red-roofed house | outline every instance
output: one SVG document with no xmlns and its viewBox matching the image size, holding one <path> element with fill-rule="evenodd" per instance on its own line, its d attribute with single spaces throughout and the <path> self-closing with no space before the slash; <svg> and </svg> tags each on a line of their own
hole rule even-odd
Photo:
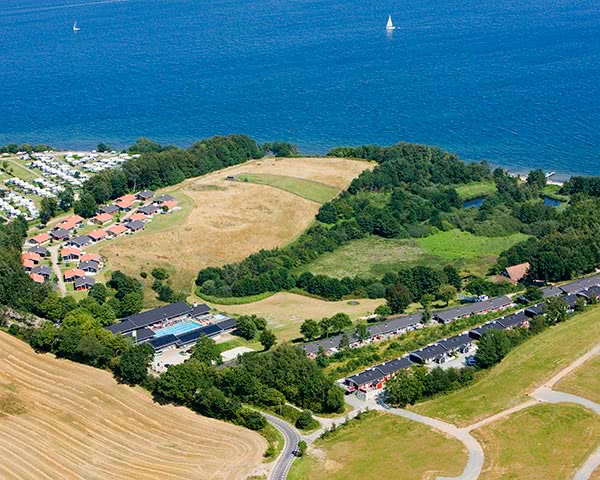
<svg viewBox="0 0 600 480">
<path fill-rule="evenodd" d="M 45 282 L 45 278 L 42 275 L 34 273 L 31 273 L 30 276 L 33 281 L 39 284 L 43 284 Z"/>
<path fill-rule="evenodd" d="M 85 272 L 82 270 L 78 268 L 75 268 L 65 271 L 64 276 L 64 280 L 68 282 L 73 281 L 77 278 L 82 278 L 85 276 Z"/>
<path fill-rule="evenodd" d="M 41 233 L 36 235 L 28 240 L 28 243 L 32 245 L 41 245 L 45 244 L 50 241 L 50 235 L 47 233 Z"/>
<path fill-rule="evenodd" d="M 57 227 L 69 231 L 82 226 L 84 220 L 81 216 L 77 215 L 74 215 L 67 218 L 60 223 L 59 223 Z"/>
<path fill-rule="evenodd" d="M 74 247 L 66 247 L 61 250 L 61 257 L 63 261 L 70 261 L 79 260 L 81 255 L 81 252 L 78 248 Z"/>
<path fill-rule="evenodd" d="M 170 200 L 168 201 L 162 202 L 160 205 L 161 209 L 166 207 L 167 211 L 171 211 L 177 206 L 177 202 L 175 201 Z"/>
<path fill-rule="evenodd" d="M 120 224 L 116 224 L 106 229 L 107 235 L 108 233 L 109 238 L 115 238 L 127 232 L 127 229 L 124 225 Z"/>
<path fill-rule="evenodd" d="M 133 204 L 136 200 L 136 196 L 129 194 L 127 194 L 120 197 L 115 201 L 115 205 L 121 210 L 126 211 L 130 210 Z"/>
<path fill-rule="evenodd" d="M 24 259 L 23 262 L 23 267 L 24 267 L 26 271 L 30 271 L 35 265 L 35 264 L 32 260 L 26 259 Z"/>
<path fill-rule="evenodd" d="M 88 253 L 86 254 L 81 255 L 80 260 L 82 262 L 87 262 L 92 261 L 96 262 L 100 264 L 102 263 L 102 256 L 96 253 Z"/>
<path fill-rule="evenodd" d="M 99 229 L 91 232 L 87 234 L 92 240 L 93 242 L 97 242 L 100 241 L 106 237 L 107 233 L 105 230 Z"/>
<path fill-rule="evenodd" d="M 111 214 L 105 213 L 101 213 L 97 215 L 90 221 L 98 225 L 103 225 L 110 222 L 113 218 Z"/>
<path fill-rule="evenodd" d="M 141 221 L 145 221 L 147 217 L 142 213 L 135 213 L 128 217 L 128 220 L 133 221 L 137 221 L 135 220 Z"/>
<path fill-rule="evenodd" d="M 40 262 L 41 258 L 42 257 L 38 254 L 33 252 L 26 252 L 22 254 L 22 261 L 29 260 L 33 262 L 34 264 L 38 264 Z"/>
</svg>

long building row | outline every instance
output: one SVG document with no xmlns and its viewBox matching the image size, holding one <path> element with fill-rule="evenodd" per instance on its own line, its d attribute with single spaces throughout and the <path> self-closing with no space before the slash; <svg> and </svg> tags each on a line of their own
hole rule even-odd
<svg viewBox="0 0 600 480">
<path fill-rule="evenodd" d="M 466 353 L 472 350 L 474 341 L 479 340 L 487 330 L 505 330 L 520 327 L 527 327 L 530 319 L 544 313 L 544 302 L 531 306 L 510 315 L 490 321 L 481 326 L 455 336 L 438 341 L 404 356 L 375 366 L 344 379 L 343 384 L 348 392 L 355 392 L 361 395 L 371 395 L 382 390 L 385 382 L 399 372 L 417 364 L 425 365 L 434 363 L 441 364 L 458 352 Z M 559 287 L 551 286 L 541 289 L 545 298 L 559 296 L 566 300 L 568 311 L 573 311 L 578 297 L 589 303 L 600 299 L 600 275 L 592 277 L 578 280 Z"/>
</svg>

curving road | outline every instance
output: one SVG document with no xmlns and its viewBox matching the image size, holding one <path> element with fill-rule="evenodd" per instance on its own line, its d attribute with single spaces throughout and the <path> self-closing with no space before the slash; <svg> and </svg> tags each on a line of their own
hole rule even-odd
<svg viewBox="0 0 600 480">
<path fill-rule="evenodd" d="M 263 415 L 271 425 L 281 432 L 284 438 L 284 446 L 282 452 L 277 460 L 269 478 L 272 480 L 285 480 L 289 470 L 295 458 L 293 452 L 297 449 L 298 443 L 301 439 L 299 432 L 287 422 L 277 417 L 262 412 Z"/>
</svg>

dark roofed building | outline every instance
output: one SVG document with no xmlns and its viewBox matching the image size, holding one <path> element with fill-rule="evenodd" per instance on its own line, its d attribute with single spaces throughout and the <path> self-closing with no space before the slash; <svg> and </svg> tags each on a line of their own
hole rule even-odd
<svg viewBox="0 0 600 480">
<path fill-rule="evenodd" d="M 132 232 L 135 232 L 139 231 L 143 229 L 145 225 L 142 221 L 138 220 L 134 220 L 126 223 L 125 225 L 128 230 Z"/>
<path fill-rule="evenodd" d="M 551 285 L 544 287 L 541 289 L 543 297 L 544 298 L 559 296 L 563 294 L 562 290 L 554 285 Z"/>
<path fill-rule="evenodd" d="M 479 340 L 487 330 L 502 330 L 504 327 L 499 323 L 495 321 L 492 321 L 487 323 L 480 327 L 474 329 L 468 332 L 469 336 L 475 340 Z"/>
<path fill-rule="evenodd" d="M 83 277 L 75 278 L 74 282 L 74 286 L 75 290 L 79 291 L 83 291 L 88 290 L 95 284 L 95 279 L 87 276 Z"/>
<path fill-rule="evenodd" d="M 445 310 L 434 312 L 433 317 L 442 323 L 447 323 L 457 319 L 464 318 L 474 315 L 484 314 L 504 309 L 510 307 L 513 302 L 509 297 L 505 296 L 495 297 L 490 299 Z"/>
<path fill-rule="evenodd" d="M 433 361 L 440 363 L 444 360 L 448 353 L 446 349 L 441 345 L 437 343 L 425 347 L 409 354 L 409 359 L 416 363 L 424 364 L 429 363 Z"/>
<path fill-rule="evenodd" d="M 600 287 L 596 286 L 593 286 L 576 294 L 580 296 L 586 300 L 586 302 L 590 303 L 599 299 L 600 297 Z"/>
<path fill-rule="evenodd" d="M 567 308 L 569 311 L 573 311 L 575 307 L 578 296 L 575 294 L 570 294 L 563 297 L 564 300 L 567 304 Z"/>
<path fill-rule="evenodd" d="M 136 343 L 141 343 L 146 341 L 154 337 L 155 333 L 151 330 L 148 328 L 142 328 L 138 330 L 137 330 L 131 333 L 134 333 L 133 337 L 135 338 Z"/>
<path fill-rule="evenodd" d="M 512 328 L 525 326 L 528 324 L 529 318 L 525 312 L 526 311 L 521 311 L 514 314 L 498 319 L 497 322 L 502 325 L 506 329 L 510 329 Z"/>
<path fill-rule="evenodd" d="M 455 336 L 439 341 L 438 344 L 442 346 L 446 351 L 451 352 L 455 352 L 457 351 L 463 353 L 472 344 L 472 339 L 467 332 L 459 335 Z"/>
<path fill-rule="evenodd" d="M 155 205 L 146 205 L 141 207 L 140 206 L 137 211 L 147 216 L 150 216 L 156 214 L 159 210 L 159 208 Z"/>
<path fill-rule="evenodd" d="M 70 245 L 74 246 L 78 248 L 81 248 L 91 243 L 92 243 L 92 240 L 89 236 L 85 235 L 81 235 L 79 236 L 74 238 L 68 241 L 67 244 Z"/>
<path fill-rule="evenodd" d="M 108 329 L 114 333 L 124 333 L 153 325 L 157 323 L 181 317 L 190 313 L 191 307 L 184 302 L 178 302 L 163 306 L 144 312 L 132 315 L 123 319 L 120 323 L 109 326 Z"/>
<path fill-rule="evenodd" d="M 48 253 L 48 249 L 42 246 L 35 246 L 30 248 L 27 251 L 31 253 L 35 253 L 43 257 L 45 257 Z"/>
<path fill-rule="evenodd" d="M 32 268 L 31 273 L 41 275 L 46 278 L 49 278 L 51 275 L 51 268 L 45 265 L 39 265 Z"/>
<path fill-rule="evenodd" d="M 532 318 L 544 314 L 544 305 L 541 303 L 528 308 L 524 310 L 524 313 L 527 317 Z"/>
<path fill-rule="evenodd" d="M 50 232 L 50 236 L 55 240 L 60 241 L 68 239 L 70 235 L 68 231 L 64 229 L 60 228 L 56 228 Z"/>
<path fill-rule="evenodd" d="M 82 270 L 89 273 L 97 273 L 99 270 L 99 263 L 95 261 L 91 260 L 89 261 L 80 262 L 79 267 Z"/>
<path fill-rule="evenodd" d="M 149 343 L 155 351 L 159 351 L 163 349 L 177 344 L 179 339 L 174 335 L 170 334 L 167 335 L 156 337 L 148 341 L 148 345 Z"/>
<path fill-rule="evenodd" d="M 401 370 L 407 369 L 411 367 L 414 363 L 407 357 L 403 357 L 401 358 L 395 359 L 376 366 L 376 368 L 380 370 L 385 376 L 391 375 Z"/>
<path fill-rule="evenodd" d="M 565 293 L 569 294 L 576 293 L 594 286 L 600 286 L 600 276 L 594 276 L 586 278 L 574 281 L 559 287 Z"/>
<path fill-rule="evenodd" d="M 376 385 L 383 381 L 385 374 L 380 370 L 376 367 L 373 368 L 347 378 L 345 382 L 351 389 L 356 389 L 363 388 Z"/>
<path fill-rule="evenodd" d="M 177 200 L 172 196 L 168 194 L 166 194 L 159 197 L 154 200 L 154 203 L 161 203 L 173 201 Z"/>
<path fill-rule="evenodd" d="M 154 192 L 146 190 L 147 191 L 143 191 L 136 194 L 136 198 L 139 200 L 144 201 L 146 201 L 154 197 Z"/>
<path fill-rule="evenodd" d="M 190 316 L 193 318 L 197 318 L 201 316 L 206 315 L 210 312 L 210 308 L 208 305 L 204 304 L 197 304 L 199 305 L 194 305 L 191 309 Z"/>
<path fill-rule="evenodd" d="M 116 205 L 112 204 L 111 205 L 107 205 L 100 208 L 100 212 L 112 215 L 118 211 L 119 211 L 119 209 Z"/>
<path fill-rule="evenodd" d="M 235 319 L 228 319 L 223 321 L 216 324 L 223 332 L 226 332 L 234 330 L 237 326 L 237 320 Z"/>
</svg>

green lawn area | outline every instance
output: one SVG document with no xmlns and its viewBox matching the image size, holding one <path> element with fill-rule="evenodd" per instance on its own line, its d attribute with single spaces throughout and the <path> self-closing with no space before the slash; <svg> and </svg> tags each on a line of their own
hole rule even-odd
<svg viewBox="0 0 600 480">
<path fill-rule="evenodd" d="M 292 177 L 268 174 L 251 174 L 247 173 L 239 176 L 240 180 L 252 183 L 271 186 L 299 196 L 306 199 L 314 201 L 318 203 L 324 203 L 335 197 L 340 191 L 336 188 L 319 182 Z"/>
<path fill-rule="evenodd" d="M 493 368 L 477 382 L 466 388 L 411 407 L 415 411 L 424 415 L 435 417 L 463 426 L 468 425 L 525 401 L 527 394 L 589 350 L 600 341 L 600 308 L 596 307 L 586 312 L 575 316 L 568 320 L 551 328 L 532 338 L 510 352 L 504 360 Z"/>
<path fill-rule="evenodd" d="M 12 173 L 6 173 L 9 175 L 15 176 L 30 183 L 34 179 L 42 176 L 42 172 L 35 172 L 26 167 L 23 163 L 17 160 L 9 159 L 0 159 L 0 165 L 7 161 L 8 165 L 8 168 L 12 170 Z"/>
<path fill-rule="evenodd" d="M 559 382 L 554 389 L 586 398 L 595 402 L 600 403 L 600 356 L 595 356 Z"/>
<path fill-rule="evenodd" d="M 560 185 L 553 184 L 549 184 L 544 187 L 543 192 L 547 197 L 560 201 L 565 202 L 569 201 L 569 196 L 558 193 L 561 188 Z"/>
<path fill-rule="evenodd" d="M 300 272 L 309 271 L 315 274 L 324 274 L 339 278 L 358 275 L 379 278 L 387 272 L 393 272 L 399 269 L 419 265 L 441 266 L 452 264 L 465 273 L 478 274 L 485 274 L 499 253 L 513 245 L 526 239 L 526 235 L 516 234 L 505 237 L 481 237 L 457 230 L 441 232 L 419 239 L 386 239 L 374 236 L 352 241 L 333 252 L 325 254 L 302 268 Z"/>
<path fill-rule="evenodd" d="M 474 436 L 482 443 L 486 458 L 480 480 L 508 479 L 531 480 L 560 480 L 571 478 L 576 470 L 600 443 L 600 418 L 581 406 L 568 404 L 539 404 L 513 414 L 507 418 L 486 426 L 473 432 Z"/>
<path fill-rule="evenodd" d="M 358 420 L 354 420 L 340 428 L 326 438 L 317 440 L 306 456 L 294 462 L 288 476 L 288 480 L 318 480 L 383 479 L 406 480 L 429 479 L 435 478 L 439 474 L 445 476 L 455 476 L 461 473 L 467 460 L 464 448 L 457 440 L 448 438 L 425 426 L 402 418 L 378 412 L 370 412 Z"/>
<path fill-rule="evenodd" d="M 480 182 L 475 182 L 459 186 L 455 188 L 459 196 L 463 201 L 470 200 L 476 198 L 490 195 L 496 192 L 496 187 L 493 181 L 485 181 Z"/>
</svg>

